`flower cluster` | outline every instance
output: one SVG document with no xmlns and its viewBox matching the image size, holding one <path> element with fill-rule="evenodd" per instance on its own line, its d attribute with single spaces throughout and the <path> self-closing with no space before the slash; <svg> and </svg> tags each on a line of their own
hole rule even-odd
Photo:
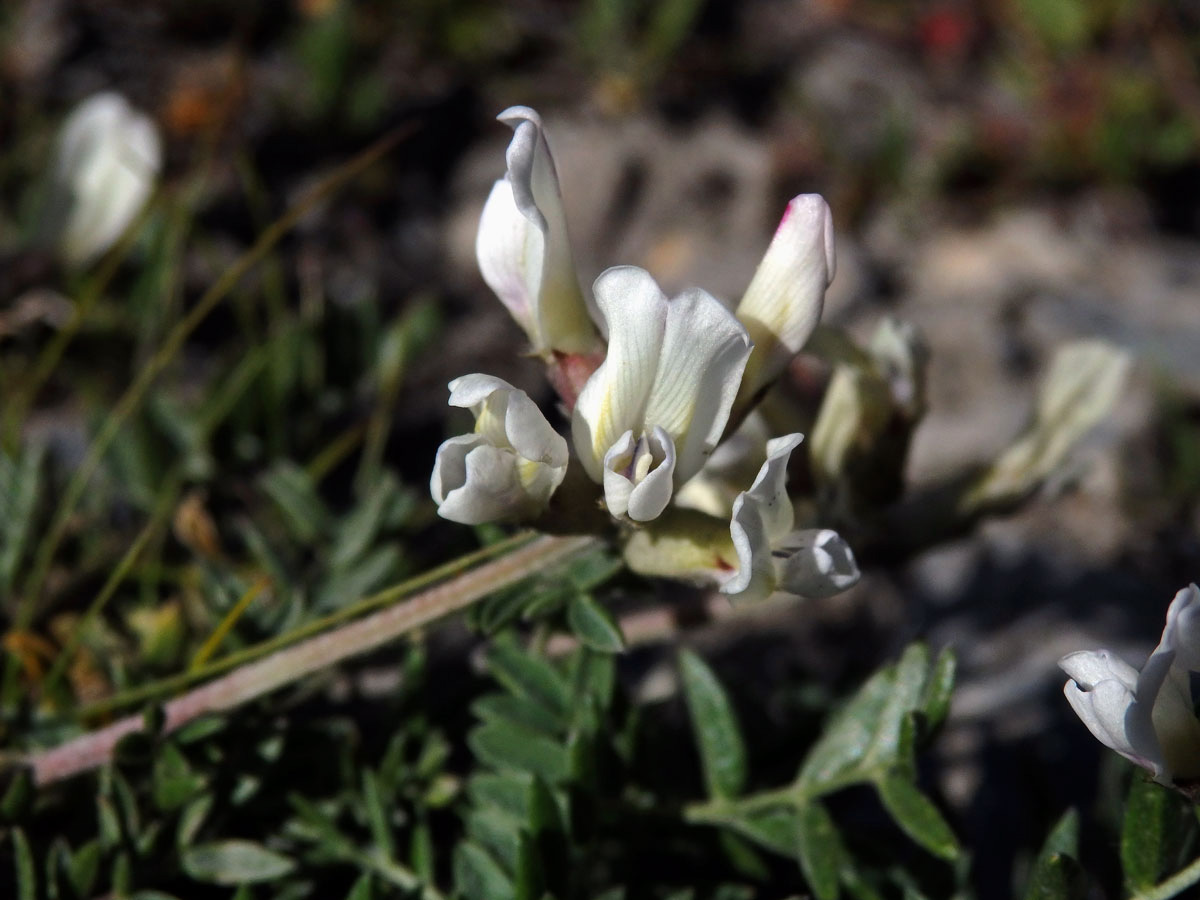
<svg viewBox="0 0 1200 900">
<path fill-rule="evenodd" d="M 651 536 L 669 531 L 667 512 L 683 486 L 698 475 L 731 426 L 742 420 L 809 338 L 820 317 L 826 288 L 834 275 L 833 232 L 829 208 L 819 195 L 793 198 L 758 269 L 734 312 L 705 291 L 693 288 L 669 299 L 647 271 L 631 266 L 610 267 L 595 280 L 590 298 L 581 290 L 573 262 L 559 182 L 539 116 L 530 108 L 513 107 L 498 117 L 515 130 L 506 155 L 507 175 L 495 183 L 481 217 L 476 249 L 482 276 L 527 334 L 533 352 L 546 361 L 551 380 L 569 412 L 572 457 L 592 488 L 572 494 L 572 504 L 601 506 L 624 532 L 643 530 Z M 568 473 L 569 447 L 525 393 L 490 375 L 472 374 L 451 382 L 451 405 L 472 409 L 476 420 L 474 433 L 449 439 L 439 448 L 430 487 L 442 517 L 469 524 L 500 520 L 534 520 L 546 512 Z M 794 509 L 785 489 L 787 461 L 803 436 L 795 434 L 771 440 L 758 479 L 734 501 L 726 539 L 707 544 L 699 562 L 667 564 L 663 570 L 676 575 L 706 574 L 734 597 L 762 597 L 777 588 L 808 596 L 829 595 L 853 585 L 859 574 L 848 546 L 832 531 L 793 531 Z"/>
<path fill-rule="evenodd" d="M 1069 703 L 1099 741 L 1149 771 L 1157 782 L 1170 786 L 1194 785 L 1200 781 L 1200 721 L 1197 710 L 1200 705 L 1200 589 L 1194 584 L 1178 592 L 1169 608 L 1161 640 L 1140 672 L 1107 650 L 1079 651 L 1064 657 L 1058 665 L 1072 678 L 1063 688 Z"/>
</svg>

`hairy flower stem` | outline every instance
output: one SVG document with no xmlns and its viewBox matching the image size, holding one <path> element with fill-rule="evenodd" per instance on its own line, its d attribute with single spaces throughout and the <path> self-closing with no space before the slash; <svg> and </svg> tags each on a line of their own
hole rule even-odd
<svg viewBox="0 0 1200 900">
<path fill-rule="evenodd" d="M 224 712 L 327 667 L 382 646 L 388 642 L 466 608 L 491 593 L 514 584 L 595 544 L 593 537 L 560 538 L 542 537 L 511 553 L 414 596 L 404 602 L 356 620 L 240 668 L 165 703 L 163 733 L 170 732 L 206 714 Z M 55 748 L 28 756 L 23 762 L 32 768 L 34 782 L 40 787 L 99 767 L 111 759 L 116 746 L 123 737 L 144 727 L 144 717 L 135 714 Z"/>
</svg>

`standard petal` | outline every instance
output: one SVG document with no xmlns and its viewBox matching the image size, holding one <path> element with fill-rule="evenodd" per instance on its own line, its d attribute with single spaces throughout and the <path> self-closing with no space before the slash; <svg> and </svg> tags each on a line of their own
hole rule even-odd
<svg viewBox="0 0 1200 900">
<path fill-rule="evenodd" d="M 646 424 L 663 427 L 676 442 L 678 455 L 677 480 L 682 483 L 698 472 L 719 441 L 726 425 L 751 348 L 750 339 L 745 329 L 718 300 L 700 289 L 690 289 L 669 301 L 657 371 L 644 414 Z"/>
<path fill-rule="evenodd" d="M 1167 768 L 1166 778 L 1200 778 L 1200 721 L 1197 717 L 1193 683 L 1200 672 L 1200 590 L 1193 584 L 1177 593 L 1168 610 L 1166 624 L 1159 644 L 1144 666 L 1138 681 L 1138 700 L 1152 706 L 1152 722 Z"/>
<path fill-rule="evenodd" d="M 835 274 L 834 236 L 831 213 L 827 204 L 818 194 L 799 195 L 789 203 L 772 240 L 736 311 L 738 319 L 744 324 L 755 345 L 739 395 L 739 400 L 747 400 L 772 381 L 804 345 L 820 318 L 825 291 Z"/>
<path fill-rule="evenodd" d="M 788 554 L 779 562 L 779 589 L 795 595 L 812 599 L 820 599 L 833 596 L 847 590 L 859 581 L 861 574 L 851 548 L 836 532 L 828 529 L 815 529 L 796 532 L 780 545 L 779 550 Z"/>
<path fill-rule="evenodd" d="M 764 599 L 775 590 L 776 583 L 775 568 L 763 521 L 756 505 L 744 493 L 735 498 L 730 526 L 730 532 L 738 560 L 738 570 L 721 585 L 721 591 L 738 600 L 752 602 Z"/>
<path fill-rule="evenodd" d="M 767 457 L 750 489 L 746 493 L 748 500 L 756 505 L 762 519 L 769 543 L 774 543 L 790 532 L 794 522 L 794 512 L 791 500 L 786 491 L 787 468 L 791 453 L 803 441 L 803 435 L 798 432 L 769 440 L 766 445 Z"/>
<path fill-rule="evenodd" d="M 1176 650 L 1174 665 L 1188 671 L 1196 672 L 1200 671 L 1200 588 L 1195 583 L 1178 592 L 1168 610 L 1164 631 L 1158 649 L 1168 648 Z"/>
<path fill-rule="evenodd" d="M 662 459 L 633 488 L 628 499 L 628 515 L 633 521 L 646 522 L 657 518 L 664 510 L 671 499 L 673 488 L 673 478 L 677 464 L 675 446 L 670 436 L 662 427 L 655 426 L 647 437 L 654 459 Z"/>
<path fill-rule="evenodd" d="M 594 291 L 601 314 L 607 322 L 609 341 L 606 358 L 588 380 L 580 394 L 572 415 L 572 439 L 581 462 L 593 481 L 601 482 L 605 454 L 623 432 L 630 430 L 639 435 L 643 430 L 644 413 L 657 370 L 668 313 L 668 300 L 648 273 L 635 267 L 622 266 L 608 269 L 596 279 Z"/>
</svg>

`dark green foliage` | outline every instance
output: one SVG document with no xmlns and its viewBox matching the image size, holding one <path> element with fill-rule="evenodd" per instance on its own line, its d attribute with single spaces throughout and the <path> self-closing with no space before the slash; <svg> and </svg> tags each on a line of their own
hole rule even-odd
<svg viewBox="0 0 1200 900">
<path fill-rule="evenodd" d="M 1082 900 L 1086 893 L 1087 883 L 1083 870 L 1079 862 L 1079 816 L 1073 809 L 1067 811 L 1049 833 L 1035 862 L 1024 893 L 1025 900 Z"/>
<path fill-rule="evenodd" d="M 1132 774 L 1126 801 L 1121 835 L 1120 854 L 1126 889 L 1135 894 L 1154 886 L 1181 867 L 1195 855 L 1196 845 L 1200 833 L 1193 804 L 1183 797 L 1151 781 L 1139 770 Z"/>
<path fill-rule="evenodd" d="M 838 898 L 843 886 L 856 894 L 862 866 L 844 846 L 836 824 L 820 798 L 857 784 L 873 784 L 883 806 L 904 833 L 935 856 L 953 862 L 960 852 L 955 836 L 937 808 L 917 787 L 915 753 L 917 739 L 942 720 L 953 679 L 953 657 L 946 651 L 931 665 L 924 645 L 910 645 L 898 662 L 879 671 L 831 718 L 818 742 L 809 749 L 795 781 L 787 787 L 743 795 L 745 743 L 729 710 L 727 698 L 712 673 L 695 656 L 683 655 L 681 662 L 711 800 L 688 808 L 690 820 L 729 829 L 772 851 L 797 861 L 813 893 L 821 900 Z"/>
</svg>

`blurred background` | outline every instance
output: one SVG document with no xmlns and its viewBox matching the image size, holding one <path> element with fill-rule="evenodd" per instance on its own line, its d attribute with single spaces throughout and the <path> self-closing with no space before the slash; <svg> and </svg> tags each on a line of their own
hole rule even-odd
<svg viewBox="0 0 1200 900">
<path fill-rule="evenodd" d="M 1058 343 L 1099 335 L 1136 353 L 1136 372 L 1114 415 L 1075 457 L 1073 470 L 1023 510 L 914 557 L 872 566 L 850 595 L 694 629 L 687 638 L 705 649 L 756 727 L 788 735 L 813 699 L 783 690 L 802 673 L 834 696 L 917 635 L 960 652 L 960 685 L 946 730 L 926 759 L 930 780 L 975 858 L 971 878 L 981 897 L 1006 897 L 1014 869 L 1069 804 L 1102 817 L 1115 801 L 1100 750 L 1063 702 L 1056 660 L 1070 650 L 1109 646 L 1137 664 L 1155 643 L 1173 592 L 1200 576 L 1200 4 L 1194 0 L 750 0 L 517 0 L 313 0 L 170 2 L 11 0 L 0 13 L 0 367 L 21 414 L 7 423 L 8 450 L 35 437 L 48 447 L 21 546 L 3 574 L 10 589 L 97 425 L 185 311 L 304 189 L 385 133 L 399 133 L 398 147 L 306 217 L 195 331 L 152 387 L 66 531 L 33 633 L 59 643 L 153 509 L 171 516 L 130 585 L 83 640 L 94 656 L 68 676 L 76 698 L 103 695 L 148 673 L 174 671 L 193 637 L 237 597 L 214 570 L 275 555 L 277 587 L 292 583 L 317 611 L 468 550 L 479 536 L 436 518 L 425 488 L 437 443 L 466 424 L 445 407 L 447 380 L 470 371 L 497 373 L 552 407 L 540 364 L 517 355 L 524 337 L 480 279 L 474 260 L 474 229 L 511 132 L 493 117 L 515 103 L 541 112 L 560 174 L 578 266 L 586 284 L 609 264 L 643 265 L 671 292 L 692 284 L 735 302 L 792 195 L 819 191 L 834 208 L 838 267 L 824 321 L 865 338 L 885 314 L 916 323 L 930 344 L 929 413 L 917 432 L 906 476 L 915 489 L 998 454 L 1030 415 L 1034 383 Z M 164 189 L 140 236 L 60 355 L 33 378 L 92 281 L 60 270 L 35 247 L 49 152 L 62 117 L 83 97 L 111 88 L 153 116 L 165 136 Z M 370 493 L 387 497 L 369 546 L 330 562 L 321 545 Z M 1101 875 L 1115 872 L 1105 832 L 1085 829 L 1085 863 Z M 653 646 L 624 660 L 621 675 L 636 687 L 656 671 Z M 250 612 L 244 641 L 274 632 L 282 611 Z M 36 664 L 37 646 L 8 642 L 9 650 Z"/>
</svg>

